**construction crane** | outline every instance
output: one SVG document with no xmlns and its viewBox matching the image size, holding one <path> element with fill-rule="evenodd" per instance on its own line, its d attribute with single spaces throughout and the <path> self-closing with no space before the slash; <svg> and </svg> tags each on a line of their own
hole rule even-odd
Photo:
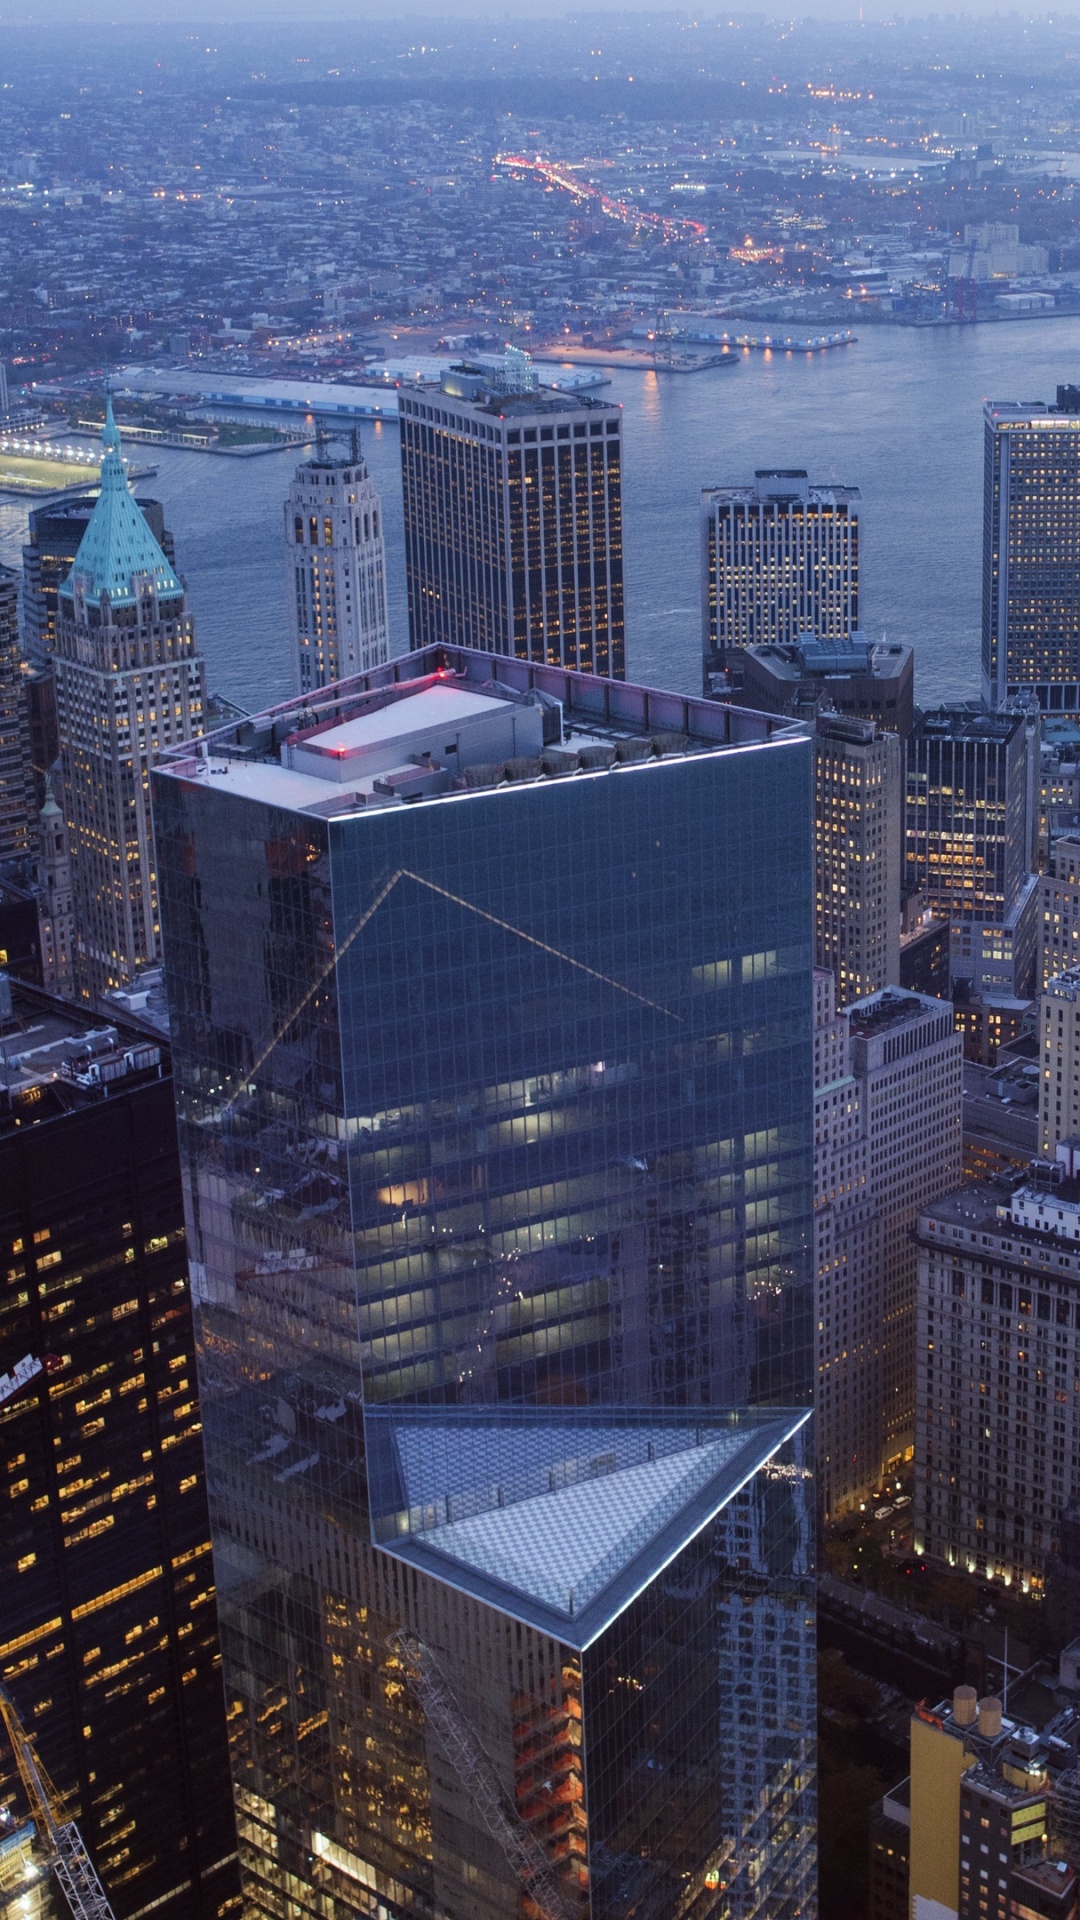
<svg viewBox="0 0 1080 1920">
<path fill-rule="evenodd" d="M 48 1862 L 61 1886 L 74 1920 L 115 1920 L 115 1916 L 78 1829 L 63 1800 L 36 1755 L 10 1695 L 0 1687 L 0 1711 L 35 1823 L 48 1851 Z"/>
<path fill-rule="evenodd" d="M 433 1651 L 417 1636 L 401 1628 L 389 1637 L 387 1645 L 402 1661 L 411 1690 L 423 1708 L 429 1726 L 458 1778 L 466 1783 L 485 1824 L 543 1920 L 574 1920 L 544 1852 L 499 1785 L 494 1767 L 448 1685 Z"/>
</svg>

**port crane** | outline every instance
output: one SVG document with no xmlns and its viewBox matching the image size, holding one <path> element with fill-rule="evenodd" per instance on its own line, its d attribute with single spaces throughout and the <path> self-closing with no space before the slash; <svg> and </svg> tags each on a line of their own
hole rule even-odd
<svg viewBox="0 0 1080 1920">
<path fill-rule="evenodd" d="M 77 1827 L 62 1798 L 38 1758 L 9 1693 L 0 1686 L 0 1712 L 39 1835 L 48 1848 L 48 1862 L 61 1886 L 74 1920 L 115 1920 L 114 1913 Z"/>
<path fill-rule="evenodd" d="M 431 1731 L 458 1778 L 466 1783 L 484 1822 L 543 1920 L 572 1920 L 572 1916 L 546 1855 L 499 1785 L 491 1762 L 451 1690 L 433 1652 L 418 1636 L 400 1628 L 388 1638 L 388 1646 L 402 1661 L 409 1687 L 421 1705 Z"/>
</svg>

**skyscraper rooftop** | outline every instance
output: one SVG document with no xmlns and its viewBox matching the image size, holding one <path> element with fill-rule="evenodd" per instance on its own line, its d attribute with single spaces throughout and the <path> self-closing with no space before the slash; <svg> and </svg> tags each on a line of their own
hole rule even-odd
<svg viewBox="0 0 1080 1920">
<path fill-rule="evenodd" d="M 801 737 L 802 729 L 790 720 L 456 648 L 432 647 L 325 690 L 316 700 L 300 699 L 207 735 L 201 743 L 162 756 L 161 770 L 206 782 L 218 790 L 323 817 L 449 798 L 480 790 L 604 773 L 664 760 Z"/>
<path fill-rule="evenodd" d="M 588 1416 L 574 1409 L 501 1409 L 492 1415 L 470 1409 L 400 1410 L 379 1419 L 390 1431 L 398 1479 L 408 1507 L 376 1521 L 376 1532 L 388 1550 L 538 1628 L 584 1648 L 810 1418 L 804 1410 L 666 1414 L 654 1409 L 605 1410 Z"/>
<path fill-rule="evenodd" d="M 87 602 L 96 602 L 107 592 L 112 607 L 137 604 L 137 579 L 150 576 L 159 599 L 182 598 L 183 588 L 130 491 L 120 448 L 120 437 L 109 396 L 103 430 L 100 492 L 70 573 L 59 589 L 62 597 L 73 601 L 78 583 Z"/>
</svg>

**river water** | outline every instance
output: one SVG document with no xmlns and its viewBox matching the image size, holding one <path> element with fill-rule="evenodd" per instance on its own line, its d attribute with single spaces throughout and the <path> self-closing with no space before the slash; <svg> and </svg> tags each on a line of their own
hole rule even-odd
<svg viewBox="0 0 1080 1920">
<path fill-rule="evenodd" d="M 856 485 L 862 489 L 862 627 L 869 635 L 911 642 L 916 648 L 916 693 L 922 704 L 978 693 L 982 492 L 982 403 L 985 398 L 1052 401 L 1057 383 L 1080 380 L 1080 317 L 922 330 L 866 326 L 854 345 L 813 355 L 745 355 L 737 369 L 682 375 L 618 372 L 602 395 L 624 405 L 624 519 L 628 678 L 685 691 L 700 690 L 699 488 L 748 480 L 756 467 L 805 467 L 814 482 Z M 213 689 L 252 709 L 292 692 L 285 626 L 283 502 L 297 454 L 288 451 L 242 460 L 157 448 L 144 450 L 159 472 L 138 489 L 163 499 Z M 363 433 L 365 453 L 384 502 L 392 643 L 396 652 L 407 647 L 398 431 L 376 424 Z M 0 501 L 0 558 L 17 565 L 28 503 Z"/>
</svg>

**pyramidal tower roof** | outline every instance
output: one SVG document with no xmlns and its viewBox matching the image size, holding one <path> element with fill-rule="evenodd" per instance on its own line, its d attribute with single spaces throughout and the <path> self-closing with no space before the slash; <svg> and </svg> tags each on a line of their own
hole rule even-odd
<svg viewBox="0 0 1080 1920">
<path fill-rule="evenodd" d="M 114 418 L 111 397 L 107 398 L 103 432 L 100 492 L 70 572 L 59 590 L 62 596 L 73 600 L 76 580 L 81 580 L 87 602 L 98 602 L 106 592 L 113 606 L 137 604 L 137 579 L 152 575 L 158 598 L 180 598 L 184 590 L 131 493 L 121 455 L 119 431 Z"/>
</svg>

